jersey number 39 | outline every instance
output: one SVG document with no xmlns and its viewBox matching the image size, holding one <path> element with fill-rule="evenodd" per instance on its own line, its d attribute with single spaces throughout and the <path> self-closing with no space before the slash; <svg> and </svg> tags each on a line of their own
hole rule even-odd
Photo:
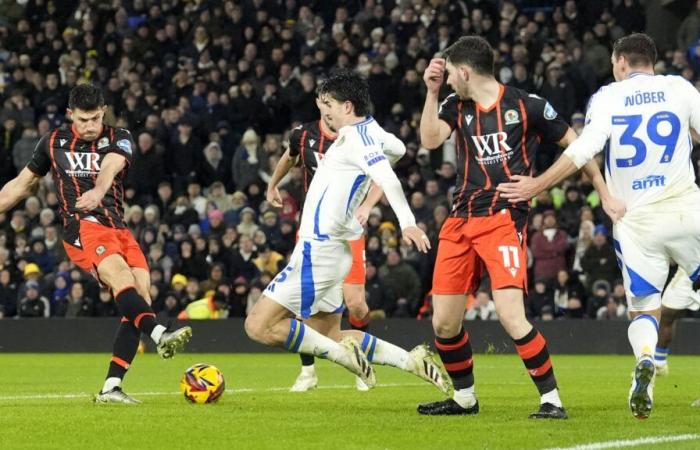
<svg viewBox="0 0 700 450">
<path fill-rule="evenodd" d="M 662 111 L 652 115 L 646 125 L 646 131 L 648 138 L 651 142 L 665 148 L 659 162 L 661 163 L 669 163 L 673 156 L 680 133 L 681 125 L 678 116 L 671 112 L 666 111 Z M 634 147 L 635 151 L 634 155 L 628 158 L 616 158 L 616 166 L 620 168 L 637 166 L 646 160 L 647 153 L 647 148 L 645 141 L 634 135 L 643 123 L 643 115 L 626 115 L 624 116 L 612 116 L 612 126 L 618 125 L 626 127 L 620 137 L 619 144 Z M 660 131 L 665 131 L 671 128 L 667 134 L 661 134 Z M 665 123 L 669 124 L 664 126 L 659 131 L 660 125 Z"/>
</svg>

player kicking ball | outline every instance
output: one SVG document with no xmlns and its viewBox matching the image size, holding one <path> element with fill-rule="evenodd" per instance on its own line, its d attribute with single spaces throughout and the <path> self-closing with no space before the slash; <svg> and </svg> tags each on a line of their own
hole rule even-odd
<svg viewBox="0 0 700 450">
<path fill-rule="evenodd" d="M 613 196 L 625 202 L 612 208 L 607 207 L 605 212 L 613 211 L 614 245 L 621 267 L 631 318 L 627 335 L 637 362 L 628 398 L 633 417 L 647 419 L 652 411 L 655 373 L 654 353 L 658 340 L 658 327 L 662 292 L 672 259 L 693 282 L 700 277 L 700 211 L 691 205 L 700 205 L 700 190 L 696 184 L 692 165 L 688 164 L 691 151 L 690 130 L 700 131 L 700 93 L 682 77 L 655 75 L 653 70 L 657 54 L 653 40 L 645 34 L 632 34 L 616 41 L 613 47 L 612 62 L 615 82 L 600 89 L 590 100 L 585 127 L 581 135 L 547 171 L 537 178 L 513 177 L 513 182 L 498 186 L 503 196 L 514 201 L 527 200 L 573 173 L 589 161 L 609 143 L 606 159 L 607 183 Z"/>
<path fill-rule="evenodd" d="M 121 387 L 123 379 L 137 352 L 141 333 L 151 337 L 161 358 L 171 358 L 189 341 L 192 331 L 188 326 L 170 332 L 156 321 L 150 302 L 150 274 L 148 264 L 138 244 L 126 226 L 123 215 L 123 182 L 133 157 L 134 143 L 128 130 L 104 125 L 102 121 L 106 109 L 102 92 L 92 84 L 81 84 L 70 91 L 68 115 L 73 123 L 52 130 L 39 141 L 30 161 L 17 177 L 6 184 L 0 192 L 0 212 L 5 212 L 32 193 L 41 180 L 50 170 L 59 195 L 61 212 L 64 226 L 63 245 L 72 262 L 110 288 L 122 317 L 114 342 L 113 354 L 102 390 L 94 397 L 95 403 L 112 403 L 135 404 L 140 402 L 124 393 Z"/>
<path fill-rule="evenodd" d="M 448 392 L 451 386 L 425 345 L 420 345 L 409 352 L 362 331 L 340 329 L 340 313 L 343 301 L 342 285 L 353 261 L 348 242 L 362 235 L 364 229 L 355 217 L 356 210 L 366 196 L 370 179 L 382 188 L 399 220 L 404 239 L 426 253 L 430 246 L 428 238 L 416 225 L 399 181 L 382 148 L 396 137 L 386 132 L 369 115 L 370 102 L 367 82 L 354 72 L 338 71 L 324 81 L 319 90 L 326 122 L 338 131 L 338 138 L 320 163 L 308 190 L 302 215 L 298 241 L 288 264 L 267 287 L 245 322 L 245 329 L 251 339 L 270 346 L 282 346 L 292 352 L 312 355 L 330 360 L 354 373 L 371 389 L 376 382 L 372 363 L 397 367 L 430 382 L 443 392 Z"/>
</svg>

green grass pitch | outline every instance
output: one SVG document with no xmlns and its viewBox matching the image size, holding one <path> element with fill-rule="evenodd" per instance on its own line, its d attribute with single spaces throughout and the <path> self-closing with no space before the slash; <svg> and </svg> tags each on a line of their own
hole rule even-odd
<svg viewBox="0 0 700 450">
<path fill-rule="evenodd" d="M 554 356 L 555 370 L 570 419 L 557 422 L 528 420 L 527 415 L 537 407 L 538 396 L 517 355 L 475 355 L 475 375 L 482 412 L 476 417 L 421 417 L 415 411 L 417 403 L 441 399 L 441 394 L 431 386 L 394 368 L 377 368 L 378 387 L 368 393 L 356 392 L 352 375 L 326 361 L 316 362 L 320 388 L 310 393 L 294 394 L 286 392 L 298 372 L 299 361 L 295 354 L 184 354 L 165 362 L 152 354 L 138 355 L 125 381 L 125 391 L 144 402 L 141 406 L 93 405 L 89 396 L 101 386 L 109 356 L 104 354 L 4 354 L 0 356 L 0 448 L 123 449 L 231 448 L 320 449 L 538 449 L 661 436 L 696 435 L 684 440 L 634 448 L 700 448 L 700 409 L 688 406 L 700 393 L 697 357 L 671 356 L 671 376 L 657 380 L 654 410 L 649 420 L 637 421 L 630 414 L 626 402 L 633 361 L 632 356 Z M 185 368 L 200 361 L 218 366 L 226 377 L 227 391 L 216 405 L 190 405 L 179 393 L 179 380 Z"/>
</svg>

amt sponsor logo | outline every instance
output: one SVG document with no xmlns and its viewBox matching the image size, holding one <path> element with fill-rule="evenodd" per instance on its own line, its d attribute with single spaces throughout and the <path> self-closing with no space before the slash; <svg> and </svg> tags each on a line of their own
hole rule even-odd
<svg viewBox="0 0 700 450">
<path fill-rule="evenodd" d="M 665 176 L 659 175 L 649 175 L 647 177 L 633 181 L 632 186 L 632 190 L 645 190 L 654 187 L 661 187 L 665 186 Z"/>
</svg>

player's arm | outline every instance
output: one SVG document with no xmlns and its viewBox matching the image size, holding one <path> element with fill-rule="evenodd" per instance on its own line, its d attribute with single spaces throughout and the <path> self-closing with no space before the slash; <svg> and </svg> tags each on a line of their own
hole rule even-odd
<svg viewBox="0 0 700 450">
<path fill-rule="evenodd" d="M 422 113 L 420 124 L 420 132 L 421 144 L 428 149 L 433 149 L 437 148 L 451 135 L 454 125 L 445 121 L 445 118 L 441 116 L 442 111 L 438 110 L 439 90 L 443 83 L 446 61 L 442 58 L 433 58 L 424 73 L 424 81 L 427 87 L 426 99 Z"/>
<path fill-rule="evenodd" d="M 592 159 L 583 166 L 582 170 L 590 180 L 595 190 L 597 191 L 605 211 L 614 223 L 623 217 L 626 211 L 625 203 L 620 199 L 613 196 L 610 192 L 603 176 L 595 159 Z M 578 137 L 573 129 L 569 128 L 563 139 L 559 143 L 560 147 L 568 148 Z"/>
<path fill-rule="evenodd" d="M 4 185 L 0 193 L 0 213 L 6 212 L 15 206 L 17 203 L 33 194 L 38 186 L 40 179 L 38 175 L 33 172 L 26 166 L 16 177 Z"/>
<path fill-rule="evenodd" d="M 379 145 L 364 146 L 362 142 L 355 142 L 353 146 L 364 149 L 353 155 L 357 164 L 384 192 L 390 205 L 397 216 L 404 240 L 408 243 L 413 243 L 420 252 L 427 252 L 430 247 L 429 239 L 421 229 L 416 226 L 415 218 L 406 199 L 400 182 Z"/>
<path fill-rule="evenodd" d="M 24 167 L 16 177 L 4 185 L 0 192 L 0 213 L 4 213 L 14 207 L 17 203 L 35 193 L 41 178 L 48 173 L 51 165 L 48 149 L 51 134 L 55 135 L 55 131 L 42 137 L 36 145 L 31 159 L 25 168 Z"/>
<path fill-rule="evenodd" d="M 75 208 L 86 211 L 91 211 L 99 206 L 103 198 L 112 185 L 117 174 L 125 168 L 127 161 L 124 156 L 116 153 L 108 153 L 102 161 L 100 168 L 100 172 L 96 180 L 94 188 L 84 192 L 77 200 Z"/>
<path fill-rule="evenodd" d="M 278 189 L 279 183 L 298 162 L 298 156 L 294 157 L 290 155 L 289 148 L 282 155 L 275 168 L 268 184 L 266 195 L 266 200 L 271 203 L 275 207 L 282 207 L 282 199 Z"/>
<path fill-rule="evenodd" d="M 528 201 L 544 190 L 556 185 L 591 161 L 595 155 L 603 149 L 610 133 L 609 126 L 605 124 L 608 116 L 594 111 L 595 104 L 592 104 L 588 112 L 587 119 L 588 123 L 578 138 L 568 133 L 573 131 L 569 129 L 560 140 L 560 145 L 564 140 L 570 142 L 565 151 L 555 163 L 541 175 L 535 178 L 518 175 L 511 176 L 511 182 L 499 184 L 498 189 L 504 198 L 508 198 L 512 202 Z M 600 100 L 597 104 L 604 103 Z"/>
<path fill-rule="evenodd" d="M 278 189 L 279 183 L 298 162 L 300 154 L 300 149 L 298 144 L 301 134 L 301 127 L 296 127 L 290 134 L 287 148 L 281 157 L 271 176 L 266 193 L 266 200 L 276 207 L 282 207 L 282 199 Z"/>
</svg>

